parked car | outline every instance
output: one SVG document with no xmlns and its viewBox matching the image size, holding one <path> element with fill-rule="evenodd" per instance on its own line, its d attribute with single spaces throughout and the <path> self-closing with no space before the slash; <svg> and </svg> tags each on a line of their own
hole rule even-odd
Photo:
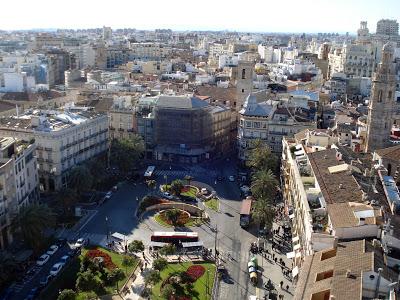
<svg viewBox="0 0 400 300">
<path fill-rule="evenodd" d="M 66 263 L 70 258 L 70 256 L 69 255 L 65 255 L 61 257 L 60 261 L 61 263 L 66 264 Z"/>
<path fill-rule="evenodd" d="M 64 265 L 64 264 L 60 262 L 55 264 L 54 264 L 50 271 L 50 275 L 55 276 L 59 273 Z"/>
<path fill-rule="evenodd" d="M 76 255 L 80 255 L 81 251 L 81 248 L 73 248 L 75 249 L 70 249 L 72 250 L 68 251 L 67 255 L 70 257 L 75 257 Z"/>
<path fill-rule="evenodd" d="M 67 243 L 67 239 L 63 238 L 61 238 L 57 240 L 57 246 L 61 248 L 62 247 Z"/>
<path fill-rule="evenodd" d="M 44 254 L 42 255 L 37 259 L 36 263 L 38 266 L 42 266 L 49 260 L 50 256 L 48 254 Z"/>
<path fill-rule="evenodd" d="M 169 192 L 164 192 L 163 195 L 165 198 L 170 199 L 170 200 L 174 198 Z"/>
<path fill-rule="evenodd" d="M 74 248 L 81 248 L 81 247 L 86 245 L 87 241 L 87 240 L 83 238 L 79 238 L 76 242 L 74 246 L 76 247 Z"/>
<path fill-rule="evenodd" d="M 49 255 L 53 255 L 56 251 L 57 253 L 58 247 L 57 245 L 52 245 L 52 247 L 51 245 L 49 249 L 46 253 Z"/>
<path fill-rule="evenodd" d="M 38 297 L 39 292 L 39 288 L 35 287 L 34 289 L 33 287 L 25 298 L 25 300 L 31 300 L 36 298 L 37 295 Z"/>
<path fill-rule="evenodd" d="M 118 186 L 116 185 L 112 187 L 112 191 L 115 192 L 118 190 Z"/>
<path fill-rule="evenodd" d="M 235 181 L 235 177 L 232 175 L 230 176 L 228 177 L 230 178 L 228 178 L 230 182 L 234 182 Z"/>
<path fill-rule="evenodd" d="M 46 286 L 47 286 L 47 285 L 50 281 L 53 276 L 51 275 L 46 275 L 48 276 L 44 276 L 40 279 L 39 284 L 41 288 L 42 286 L 42 288 Z"/>
</svg>

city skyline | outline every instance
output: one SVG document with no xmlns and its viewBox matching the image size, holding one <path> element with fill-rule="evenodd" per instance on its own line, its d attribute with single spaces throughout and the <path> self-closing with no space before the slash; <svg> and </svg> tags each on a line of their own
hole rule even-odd
<svg viewBox="0 0 400 300">
<path fill-rule="evenodd" d="M 285 7 L 276 6 L 270 1 L 255 1 L 253 5 L 245 6 L 244 7 L 226 2 L 218 3 L 208 0 L 203 1 L 200 8 L 178 0 L 166 1 L 156 1 L 150 6 L 146 3 L 138 3 L 132 4 L 125 1 L 118 1 L 113 5 L 117 8 L 114 13 L 112 7 L 93 6 L 93 3 L 81 2 L 74 0 L 69 1 L 69 6 L 63 7 L 63 11 L 57 11 L 51 8 L 54 3 L 47 0 L 32 1 L 17 2 L 7 2 L 2 5 L 4 11 L 10 12 L 2 18 L 1 30 L 57 29 L 55 28 L 75 29 L 98 28 L 104 25 L 114 28 L 134 28 L 148 30 L 159 28 L 166 28 L 179 31 L 192 30 L 223 30 L 247 32 L 307 32 L 311 33 L 324 32 L 355 33 L 361 21 L 367 21 L 371 32 L 375 32 L 377 21 L 382 18 L 395 19 L 400 19 L 397 2 L 393 0 L 385 0 L 378 3 L 370 1 L 335 1 L 334 5 L 328 0 L 319 1 L 318 7 L 310 0 L 303 1 L 301 7 L 294 1 L 290 0 Z M 271 8 L 282 13 L 268 13 Z M 18 11 L 18 18 L 15 17 L 13 11 Z M 329 15 L 325 12 L 329 6 Z"/>
</svg>

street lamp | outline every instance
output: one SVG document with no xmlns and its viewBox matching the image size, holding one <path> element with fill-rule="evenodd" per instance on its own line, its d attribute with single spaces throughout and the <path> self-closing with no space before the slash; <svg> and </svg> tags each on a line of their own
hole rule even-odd
<svg viewBox="0 0 400 300">
<path fill-rule="evenodd" d="M 108 222 L 108 218 L 106 215 L 105 219 L 106 223 L 106 227 L 107 233 L 106 231 L 107 238 L 107 242 L 109 242 L 109 229 Z"/>
</svg>

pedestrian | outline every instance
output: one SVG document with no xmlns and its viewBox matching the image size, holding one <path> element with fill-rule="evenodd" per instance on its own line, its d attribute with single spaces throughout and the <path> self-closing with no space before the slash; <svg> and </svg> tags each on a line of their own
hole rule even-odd
<svg viewBox="0 0 400 300">
<path fill-rule="evenodd" d="M 145 269 L 147 269 L 147 262 L 145 262 Z"/>
<path fill-rule="evenodd" d="M 289 291 L 289 285 L 286 285 L 286 290 Z"/>
<path fill-rule="evenodd" d="M 275 256 L 274 260 L 276 264 L 277 262 L 277 258 Z"/>
<path fill-rule="evenodd" d="M 282 288 L 283 287 L 283 283 L 285 282 L 281 281 L 280 282 L 280 287 Z"/>
</svg>

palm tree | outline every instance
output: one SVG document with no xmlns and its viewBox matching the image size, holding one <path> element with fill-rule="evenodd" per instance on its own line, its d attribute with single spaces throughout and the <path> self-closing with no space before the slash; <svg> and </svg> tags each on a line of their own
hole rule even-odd
<svg viewBox="0 0 400 300">
<path fill-rule="evenodd" d="M 112 162 L 118 166 L 121 171 L 126 173 L 134 167 L 134 165 L 138 163 L 140 159 L 143 155 L 145 150 L 145 145 L 143 140 L 140 135 L 133 135 L 130 139 L 113 140 L 111 147 L 111 158 Z"/>
<path fill-rule="evenodd" d="M 84 192 L 90 190 L 93 184 L 92 175 L 87 167 L 83 165 L 82 165 L 74 167 L 70 172 L 69 175 L 69 181 L 68 183 L 70 188 L 74 189 L 78 196 L 79 196 Z"/>
<path fill-rule="evenodd" d="M 265 224 L 266 229 L 269 230 L 272 228 L 272 225 L 275 212 L 273 206 L 270 201 L 266 198 L 259 198 L 258 200 L 253 202 L 252 210 L 252 216 L 255 221 L 260 224 Z"/>
<path fill-rule="evenodd" d="M 93 181 L 93 185 L 96 186 L 97 186 L 103 182 L 107 175 L 106 172 L 106 165 L 104 161 L 100 159 L 93 159 L 88 162 L 88 166 L 89 170 L 92 175 Z"/>
<path fill-rule="evenodd" d="M 170 209 L 165 212 L 166 219 L 167 218 L 172 224 L 173 226 L 177 225 L 177 222 L 181 213 L 179 210 L 175 209 Z"/>
<path fill-rule="evenodd" d="M 64 215 L 70 215 L 71 213 L 71 207 L 77 202 L 77 198 L 74 190 L 70 188 L 62 188 L 58 193 L 56 197 L 56 200 L 60 202 L 63 208 Z"/>
<path fill-rule="evenodd" d="M 44 230 L 55 225 L 55 216 L 51 210 L 47 206 L 38 204 L 34 204 L 22 208 L 17 216 L 12 223 L 12 228 L 14 232 L 20 232 L 23 238 L 27 243 L 36 252 L 40 250 L 44 237 Z"/>
<path fill-rule="evenodd" d="M 255 173 L 252 178 L 251 190 L 253 195 L 257 198 L 264 198 L 273 199 L 276 193 L 276 188 L 278 184 L 278 182 L 275 176 L 272 172 L 271 170 L 260 170 Z"/>
<path fill-rule="evenodd" d="M 275 154 L 272 153 L 268 145 L 261 140 L 257 139 L 252 142 L 251 147 L 249 158 L 247 162 L 247 165 L 256 171 L 264 169 L 270 169 L 274 171 L 277 169 L 278 164 L 278 160 Z"/>
<path fill-rule="evenodd" d="M 193 176 L 187 175 L 184 177 L 184 181 L 185 179 L 187 181 L 187 185 L 190 185 L 191 181 L 195 178 L 191 177 Z"/>
<path fill-rule="evenodd" d="M 157 185 L 157 184 L 156 180 L 149 180 L 146 182 L 149 188 L 153 191 L 154 191 Z"/>
</svg>

